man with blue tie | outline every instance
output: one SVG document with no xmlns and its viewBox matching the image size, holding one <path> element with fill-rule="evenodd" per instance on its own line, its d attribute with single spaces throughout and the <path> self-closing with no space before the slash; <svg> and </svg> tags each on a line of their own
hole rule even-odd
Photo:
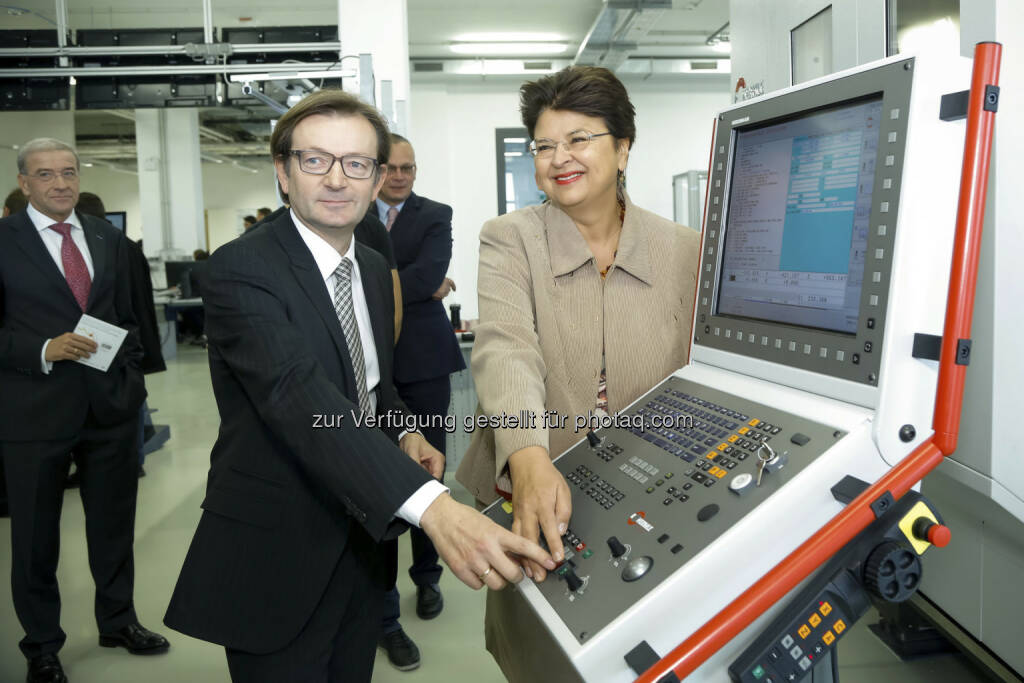
<svg viewBox="0 0 1024 683">
<path fill-rule="evenodd" d="M 66 637 L 60 626 L 60 598 L 56 577 L 64 487 L 73 451 L 80 475 L 90 567 L 96 587 L 95 612 L 101 647 L 123 646 L 135 655 L 167 651 L 168 641 L 140 626 L 133 607 L 133 541 L 138 469 L 136 443 L 138 412 L 146 393 L 139 363 L 142 353 L 132 308 L 126 237 L 109 223 L 73 211 L 79 197 L 79 160 L 73 148 L 57 140 L 40 137 L 21 146 L 18 156 L 19 185 L 29 202 L 26 208 L 0 221 L 0 399 L 0 454 L 4 461 L 11 518 L 13 604 L 26 634 L 19 646 L 28 660 L 28 683 L 61 683 L 67 680 L 57 655 Z M 89 357 L 99 348 L 92 339 L 72 332 L 84 314 L 129 331 L 106 372 L 75 362 Z"/>
<path fill-rule="evenodd" d="M 464 359 L 441 300 L 455 287 L 446 275 L 452 253 L 452 207 L 415 194 L 412 190 L 416 177 L 415 152 L 410 142 L 400 135 L 392 134 L 386 179 L 375 202 L 376 213 L 387 228 L 398 269 L 403 310 L 401 331 L 394 353 L 394 378 L 399 397 L 425 426 L 420 429 L 430 444 L 445 454 L 446 433 L 433 418 L 447 415 L 451 392 L 449 375 L 465 368 Z M 410 535 L 412 546 L 412 563 L 408 574 L 417 588 L 416 613 L 422 619 L 434 619 L 443 609 L 443 600 L 438 583 L 442 572 L 437 553 L 427 536 L 420 529 L 412 528 Z M 400 626 L 399 591 L 393 586 L 387 596 L 380 647 L 386 651 L 390 663 L 402 671 L 419 667 L 420 655 L 417 647 Z M 392 552 L 392 562 L 397 563 L 397 552 Z"/>
</svg>

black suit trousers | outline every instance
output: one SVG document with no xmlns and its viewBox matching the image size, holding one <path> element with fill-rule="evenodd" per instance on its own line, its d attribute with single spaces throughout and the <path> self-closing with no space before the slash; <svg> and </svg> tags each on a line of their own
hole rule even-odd
<svg viewBox="0 0 1024 683">
<path fill-rule="evenodd" d="M 445 375 L 441 377 L 414 383 L 401 383 L 396 381 L 395 385 L 400 397 L 412 413 L 416 415 L 423 421 L 430 420 L 432 416 L 447 416 L 451 393 L 449 376 Z M 440 579 L 442 568 L 438 561 L 438 554 L 428 536 L 418 526 L 409 530 L 412 546 L 412 564 L 409 571 L 410 577 L 416 585 L 436 584 Z M 425 427 L 420 430 L 429 443 L 446 455 L 446 433 L 442 427 Z"/>
<path fill-rule="evenodd" d="M 50 441 L 0 442 L 7 479 L 7 491 L 11 515 L 12 561 L 12 591 L 15 610 L 26 635 L 19 645 L 27 658 L 59 651 L 66 637 L 60 626 L 60 598 L 56 575 L 60 543 L 60 519 L 72 452 L 80 475 L 80 492 L 85 513 L 89 563 L 96 588 L 94 609 L 99 633 L 113 632 L 136 620 L 133 604 L 133 547 L 138 465 L 136 418 L 114 426 L 99 426 L 90 412 L 82 429 L 73 438 Z"/>
<path fill-rule="evenodd" d="M 380 549 L 361 528 L 353 525 L 349 541 L 336 566 L 325 591 L 308 622 L 296 638 L 283 649 L 269 654 L 257 655 L 230 648 L 226 649 L 228 666 L 233 683 L 370 683 L 373 669 L 383 600 L 383 591 L 379 578 L 373 576 L 380 568 Z"/>
</svg>

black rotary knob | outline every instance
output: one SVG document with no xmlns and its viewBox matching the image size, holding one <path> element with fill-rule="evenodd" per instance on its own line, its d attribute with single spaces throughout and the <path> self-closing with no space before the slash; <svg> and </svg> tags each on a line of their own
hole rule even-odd
<svg viewBox="0 0 1024 683">
<path fill-rule="evenodd" d="M 875 548 L 869 556 L 864 568 L 865 586 L 879 597 L 889 602 L 896 603 L 903 602 L 911 597 L 921 582 L 922 574 L 922 566 L 919 558 L 914 551 L 895 542 L 890 541 L 881 544 Z"/>
<path fill-rule="evenodd" d="M 618 558 L 626 553 L 626 547 L 614 536 L 612 536 L 607 539 L 607 543 L 613 557 Z"/>
<path fill-rule="evenodd" d="M 583 580 L 576 574 L 574 569 L 570 569 L 565 576 L 569 590 L 574 592 L 580 589 L 583 585 Z"/>
</svg>

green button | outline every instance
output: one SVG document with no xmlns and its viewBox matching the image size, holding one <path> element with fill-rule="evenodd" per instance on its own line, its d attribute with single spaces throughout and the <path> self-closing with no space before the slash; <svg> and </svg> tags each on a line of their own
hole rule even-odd
<svg viewBox="0 0 1024 683">
<path fill-rule="evenodd" d="M 655 491 L 654 487 L 648 487 L 645 491 L 649 494 Z"/>
<path fill-rule="evenodd" d="M 757 667 L 753 669 L 752 674 L 756 679 L 760 679 L 765 675 L 765 671 L 762 666 L 758 665 Z"/>
<path fill-rule="evenodd" d="M 674 475 L 672 472 L 668 472 L 664 474 L 664 478 L 667 479 L 671 479 Z"/>
<path fill-rule="evenodd" d="M 557 571 L 558 574 L 563 576 L 569 571 L 570 567 L 567 563 L 560 567 Z"/>
<path fill-rule="evenodd" d="M 588 548 L 583 551 L 582 555 L 583 559 L 586 559 L 593 555 L 593 551 Z"/>
</svg>

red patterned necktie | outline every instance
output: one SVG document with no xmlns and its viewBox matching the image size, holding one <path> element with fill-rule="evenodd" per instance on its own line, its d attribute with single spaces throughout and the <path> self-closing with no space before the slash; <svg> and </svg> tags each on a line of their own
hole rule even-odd
<svg viewBox="0 0 1024 683">
<path fill-rule="evenodd" d="M 65 223 L 56 223 L 49 228 L 62 235 L 61 256 L 65 279 L 81 309 L 85 312 L 91 285 L 91 280 L 86 263 L 80 251 L 71 236 L 72 225 Z"/>
<path fill-rule="evenodd" d="M 392 228 L 399 212 L 397 207 L 390 207 L 387 212 L 386 219 L 386 229 L 389 233 Z"/>
</svg>

